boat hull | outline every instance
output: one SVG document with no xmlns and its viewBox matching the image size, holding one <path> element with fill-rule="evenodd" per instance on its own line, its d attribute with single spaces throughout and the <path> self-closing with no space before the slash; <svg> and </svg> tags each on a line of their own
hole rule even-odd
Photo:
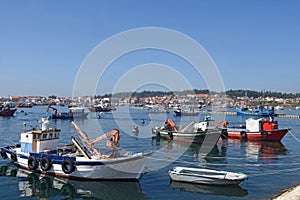
<svg viewBox="0 0 300 200">
<path fill-rule="evenodd" d="M 237 115 L 243 115 L 258 116 L 273 116 L 275 114 L 274 111 L 275 110 L 261 110 L 251 111 L 247 109 L 239 108 L 237 108 L 236 111 Z"/>
<path fill-rule="evenodd" d="M 1 151 L 5 151 L 9 159 L 15 164 L 21 168 L 38 173 L 45 174 L 53 176 L 60 177 L 77 180 L 114 180 L 118 181 L 123 180 L 138 180 L 143 171 L 145 165 L 150 153 L 139 153 L 131 155 L 127 157 L 120 157 L 112 159 L 89 159 L 82 157 L 68 157 L 49 154 L 42 154 L 24 153 L 16 153 L 8 148 L 1 148 Z M 68 174 L 63 171 L 62 162 L 67 159 L 72 160 L 75 167 L 74 171 Z M 41 159 L 44 157 L 48 157 L 51 161 L 51 168 L 46 171 L 41 168 Z M 28 160 L 30 156 L 35 156 L 38 161 L 38 166 L 35 170 L 31 170 L 28 164 Z M 16 159 L 13 161 L 12 154 L 16 155 Z"/>
<path fill-rule="evenodd" d="M 0 111 L 0 116 L 8 117 L 13 116 L 17 109 L 4 109 Z"/>
<path fill-rule="evenodd" d="M 170 140 L 180 141 L 185 142 L 202 143 L 204 140 L 207 134 L 214 135 L 215 135 L 218 139 L 221 134 L 221 129 L 212 129 L 205 132 L 179 132 L 163 130 L 161 130 L 156 134 L 160 137 Z"/>
<path fill-rule="evenodd" d="M 290 129 L 271 130 L 266 131 L 250 132 L 245 129 L 227 129 L 228 137 L 230 138 L 244 140 L 242 139 L 249 140 L 270 141 L 281 141 L 282 138 L 286 135 L 289 130 Z"/>
<path fill-rule="evenodd" d="M 90 112 L 109 112 L 113 109 L 109 108 L 95 107 L 89 107 L 91 108 L 88 108 Z"/>
<path fill-rule="evenodd" d="M 53 119 L 57 119 L 66 120 L 77 118 L 86 118 L 88 114 L 89 113 L 69 113 L 71 114 L 67 113 L 63 113 L 59 114 L 56 114 L 58 115 L 52 114 L 51 118 Z"/>
</svg>

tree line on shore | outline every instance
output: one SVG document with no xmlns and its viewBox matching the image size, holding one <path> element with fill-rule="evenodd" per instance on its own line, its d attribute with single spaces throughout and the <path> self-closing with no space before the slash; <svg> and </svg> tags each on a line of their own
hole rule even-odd
<svg viewBox="0 0 300 200">
<path fill-rule="evenodd" d="M 94 97 L 99 98 L 109 98 L 113 97 L 117 98 L 128 97 L 136 97 L 140 98 L 155 97 L 153 96 L 159 97 L 177 95 L 198 94 L 217 94 L 217 92 L 210 92 L 209 90 L 205 89 L 194 89 L 194 90 L 172 91 L 152 91 L 130 92 L 121 92 L 111 95 L 113 94 L 97 95 Z M 288 98 L 300 98 L 300 93 L 287 93 L 268 91 L 262 91 L 246 90 L 242 89 L 234 90 L 231 90 L 233 89 L 225 91 L 225 92 L 227 96 L 232 98 L 237 97 L 244 97 L 246 96 L 252 98 L 265 97 Z"/>
</svg>

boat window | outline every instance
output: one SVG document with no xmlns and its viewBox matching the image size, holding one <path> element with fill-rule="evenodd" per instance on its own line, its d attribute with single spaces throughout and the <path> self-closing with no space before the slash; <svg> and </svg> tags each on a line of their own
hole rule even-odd
<svg viewBox="0 0 300 200">
<path fill-rule="evenodd" d="M 49 139 L 52 139 L 53 135 L 53 133 L 49 133 Z"/>
<path fill-rule="evenodd" d="M 38 134 L 38 139 L 40 139 L 40 136 L 42 135 Z"/>
<path fill-rule="evenodd" d="M 33 134 L 33 139 L 36 139 L 36 134 Z"/>
<path fill-rule="evenodd" d="M 47 137 L 47 133 L 45 133 L 42 135 L 42 139 L 46 139 Z"/>
</svg>

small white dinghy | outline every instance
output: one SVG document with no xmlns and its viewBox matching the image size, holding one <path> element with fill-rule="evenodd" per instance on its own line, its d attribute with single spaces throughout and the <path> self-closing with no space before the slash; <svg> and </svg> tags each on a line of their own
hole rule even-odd
<svg viewBox="0 0 300 200">
<path fill-rule="evenodd" d="M 186 182 L 202 184 L 219 185 L 238 185 L 242 182 L 249 176 L 245 175 L 247 174 L 224 171 L 220 171 L 208 169 L 195 168 L 181 167 L 175 167 L 171 170 L 169 170 L 169 175 L 171 179 L 171 180 L 175 181 Z"/>
</svg>

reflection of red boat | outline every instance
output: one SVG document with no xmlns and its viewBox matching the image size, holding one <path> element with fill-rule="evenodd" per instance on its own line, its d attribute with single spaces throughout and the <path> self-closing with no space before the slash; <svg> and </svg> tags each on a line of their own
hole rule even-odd
<svg viewBox="0 0 300 200">
<path fill-rule="evenodd" d="M 239 142 L 243 147 L 241 148 L 245 148 L 247 158 L 255 159 L 270 160 L 275 160 L 279 159 L 279 156 L 277 155 L 285 155 L 287 152 L 288 151 L 285 147 L 281 142 L 267 141 L 248 141 L 242 144 L 239 139 L 228 139 L 228 141 L 233 142 Z"/>
<path fill-rule="evenodd" d="M 244 140 L 252 140 L 271 141 L 280 141 L 286 134 L 290 129 L 278 129 L 278 121 L 262 119 L 260 119 L 256 120 L 251 118 L 246 120 L 246 127 L 240 128 L 228 128 L 227 130 L 229 139 L 230 138 L 234 138 Z"/>
</svg>

